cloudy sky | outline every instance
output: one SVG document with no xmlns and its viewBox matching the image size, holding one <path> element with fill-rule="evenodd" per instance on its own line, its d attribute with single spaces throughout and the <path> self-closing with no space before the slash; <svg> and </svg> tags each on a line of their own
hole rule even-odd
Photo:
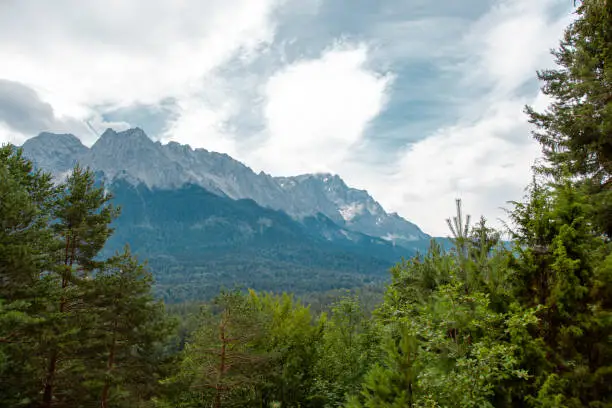
<svg viewBox="0 0 612 408">
<path fill-rule="evenodd" d="M 530 167 L 539 154 L 522 111 L 525 103 L 545 107 L 547 102 L 540 93 L 534 71 L 554 65 L 548 50 L 555 47 L 572 16 L 572 0 L 139 0 L 0 0 L 0 142 L 20 143 L 42 131 L 71 132 L 89 146 L 105 128 L 142 127 L 154 140 L 172 140 L 230 154 L 256 170 L 276 175 L 293 175 L 310 172 L 339 173 L 351 186 L 366 189 L 389 211 L 396 211 L 429 233 L 447 235 L 444 218 L 453 213 L 454 198 L 461 196 L 469 213 L 495 220 L 508 200 L 520 199 L 530 178 Z"/>
</svg>

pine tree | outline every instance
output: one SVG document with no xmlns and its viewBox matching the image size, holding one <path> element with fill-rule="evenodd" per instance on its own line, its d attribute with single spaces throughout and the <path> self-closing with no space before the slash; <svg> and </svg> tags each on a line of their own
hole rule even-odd
<svg viewBox="0 0 612 408">
<path fill-rule="evenodd" d="M 151 291 L 151 275 L 126 251 L 108 260 L 102 259 L 99 254 L 111 232 L 110 223 L 117 213 L 104 189 L 95 185 L 93 174 L 77 166 L 65 183 L 55 188 L 49 175 L 33 169 L 32 163 L 22 157 L 20 150 L 8 145 L 0 148 L 0 312 L 0 407 L 91 407 L 139 407 L 158 393 L 158 381 L 163 376 L 168 356 L 163 345 L 173 326 L 165 317 L 162 305 L 154 300 Z"/>
<path fill-rule="evenodd" d="M 448 218 L 446 221 L 453 237 L 452 239 L 454 247 L 460 257 L 467 258 L 467 241 L 470 230 L 470 220 L 471 216 L 469 214 L 464 218 L 461 199 L 456 199 L 456 215 L 452 219 Z"/>
<path fill-rule="evenodd" d="M 48 227 L 51 206 L 56 198 L 57 191 L 53 186 L 50 175 L 34 170 L 32 164 L 22 156 L 22 152 L 10 145 L 0 147 L 0 178 L 3 182 L 0 186 L 0 218 L 2 229 L 0 238 L 2 254 L 0 268 L 0 273 L 2 277 L 0 289 L 2 297 L 7 300 L 17 298 L 38 280 L 47 260 L 47 256 L 52 247 L 52 236 Z"/>
<path fill-rule="evenodd" d="M 237 407 L 248 406 L 249 402 L 261 400 L 257 395 L 256 386 L 260 384 L 265 371 L 262 367 L 269 361 L 268 356 L 256 347 L 264 333 L 264 327 L 260 316 L 245 296 L 237 292 L 222 292 L 213 302 L 216 313 L 212 314 L 210 310 L 204 310 L 200 326 L 186 346 L 178 374 L 165 382 L 177 390 L 171 395 L 169 406 L 199 407 L 205 404 L 217 408 L 231 406 Z"/>
<path fill-rule="evenodd" d="M 262 331 L 253 344 L 254 348 L 258 354 L 265 357 L 265 364 L 258 366 L 261 371 L 261 381 L 255 386 L 257 399 L 251 402 L 256 406 L 278 404 L 283 407 L 307 406 L 319 406 L 313 403 L 311 393 L 315 379 L 315 366 L 319 360 L 319 356 L 317 352 L 322 330 L 322 319 L 315 320 L 308 306 L 302 304 L 291 295 L 258 294 L 251 290 L 248 297 L 248 302 L 261 317 Z"/>
<path fill-rule="evenodd" d="M 85 284 L 93 271 L 102 267 L 105 263 L 97 257 L 112 232 L 110 224 L 119 212 L 110 202 L 111 196 L 105 192 L 104 188 L 96 186 L 93 173 L 77 165 L 62 186 L 62 193 L 53 210 L 53 219 L 52 228 L 61 245 L 61 249 L 56 253 L 56 265 L 55 270 L 59 277 L 60 294 L 56 311 L 51 315 L 53 327 L 49 337 L 49 353 L 43 391 L 42 406 L 48 408 L 57 405 L 71 404 L 76 407 L 80 403 L 74 380 L 69 377 L 84 370 L 82 351 L 90 346 L 91 337 L 88 333 L 92 316 L 84 299 L 89 286 Z M 60 379 L 65 388 L 58 386 Z M 63 378 L 57 379 L 61 371 Z M 68 393 L 68 383 L 72 391 Z"/>
<path fill-rule="evenodd" d="M 96 386 L 92 387 L 92 393 L 99 395 L 99 404 L 100 408 L 117 407 L 133 407 L 140 401 L 150 400 L 155 394 L 160 374 L 160 345 L 168 338 L 173 328 L 173 323 L 165 317 L 162 304 L 154 299 L 151 292 L 152 276 L 131 254 L 128 247 L 123 252 L 108 260 L 103 270 L 97 273 L 92 283 L 94 297 L 91 302 L 96 315 L 93 331 L 100 344 L 99 356 L 89 363 L 87 376 Z"/>
<path fill-rule="evenodd" d="M 54 244 L 53 236 L 48 224 L 51 208 L 56 198 L 56 191 L 49 175 L 33 169 L 32 164 L 22 156 L 21 150 L 9 145 L 0 147 L 0 367 L 0 406 L 17 407 L 31 405 L 37 396 L 38 388 L 37 380 L 40 376 L 38 356 L 43 348 L 38 340 L 43 332 L 46 323 L 44 313 L 52 294 L 53 283 L 42 276 L 49 267 L 50 257 Z"/>
</svg>

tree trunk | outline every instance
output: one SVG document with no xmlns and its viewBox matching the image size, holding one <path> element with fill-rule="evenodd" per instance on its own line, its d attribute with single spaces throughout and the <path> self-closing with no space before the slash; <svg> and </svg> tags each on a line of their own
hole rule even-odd
<svg viewBox="0 0 612 408">
<path fill-rule="evenodd" d="M 226 363 L 226 349 L 225 326 L 225 318 L 220 325 L 220 332 L 221 348 L 219 370 L 218 375 L 218 379 L 216 389 L 214 408 L 221 408 L 221 381 L 223 376 L 226 369 L 225 365 Z"/>
<path fill-rule="evenodd" d="M 42 408 L 51 408 L 53 404 L 54 384 L 58 358 L 59 357 L 57 347 L 54 347 L 50 357 L 49 363 L 46 374 L 44 388 L 42 404 Z M 60 301 L 59 310 L 60 314 L 65 311 L 67 300 L 63 293 L 69 283 L 66 274 L 63 274 L 61 286 L 62 288 L 62 296 Z M 64 265 L 66 268 L 71 267 L 73 262 L 70 256 L 71 241 L 69 235 L 66 236 L 65 256 Z"/>
<path fill-rule="evenodd" d="M 56 368 L 58 356 L 57 350 L 54 350 L 50 358 L 46 376 L 45 381 L 42 406 L 44 408 L 52 408 L 53 390 L 53 386 Z"/>
<path fill-rule="evenodd" d="M 108 358 L 107 363 L 107 375 L 110 375 L 111 371 L 113 370 L 115 357 L 116 344 L 117 324 L 116 318 L 113 323 L 113 334 Z M 101 408 L 108 408 L 108 399 L 110 388 L 110 383 L 107 377 L 102 393 L 101 400 Z"/>
</svg>

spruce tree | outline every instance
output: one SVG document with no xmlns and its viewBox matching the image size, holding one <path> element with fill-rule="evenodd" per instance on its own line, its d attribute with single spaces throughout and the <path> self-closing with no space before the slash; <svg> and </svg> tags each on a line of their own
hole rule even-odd
<svg viewBox="0 0 612 408">
<path fill-rule="evenodd" d="M 577 2 L 576 19 L 567 29 L 559 48 L 553 52 L 557 68 L 539 72 L 538 77 L 543 83 L 542 91 L 553 100 L 545 112 L 536 112 L 533 108 L 527 107 L 531 123 L 537 126 L 533 136 L 541 143 L 546 161 L 537 169 L 548 176 L 549 184 L 533 182 L 527 202 L 517 205 L 512 215 L 518 228 L 515 232 L 517 259 L 516 273 L 514 277 L 516 296 L 524 305 L 538 307 L 539 328 L 532 334 L 543 342 L 547 359 L 527 361 L 535 375 L 531 398 L 532 404 L 539 406 L 608 406 L 612 404 L 611 371 L 612 351 L 609 342 L 612 331 L 612 293 L 609 289 L 612 277 L 609 260 L 612 249 L 607 242 L 612 235 L 612 2 L 605 0 L 585 0 Z"/>
<path fill-rule="evenodd" d="M 539 321 L 531 334 L 541 342 L 545 358 L 531 359 L 525 362 L 534 376 L 531 394 L 528 399 L 533 406 L 605 406 L 612 403 L 612 348 L 608 342 L 612 334 L 612 297 L 607 285 L 612 281 L 612 270 L 609 263 L 611 249 L 596 231 L 589 216 L 591 212 L 587 196 L 571 181 L 567 180 L 548 187 L 536 184 L 532 188 L 526 203 L 517 203 L 512 215 L 518 227 L 514 237 L 517 244 L 514 283 L 516 299 L 525 307 L 537 308 Z"/>
<path fill-rule="evenodd" d="M 417 338 L 405 327 L 396 338 L 388 333 L 382 344 L 382 358 L 366 373 L 360 396 L 353 395 L 348 398 L 347 408 L 387 408 L 414 407 L 421 398 L 422 394 L 418 384 L 418 377 L 422 364 L 419 360 L 419 343 Z"/>
<path fill-rule="evenodd" d="M 538 72 L 538 77 L 544 84 L 541 90 L 553 100 L 545 112 L 536 112 L 532 107 L 526 107 L 532 123 L 536 125 L 535 137 L 541 144 L 548 163 L 540 169 L 557 176 L 565 172 L 582 179 L 589 187 L 593 201 L 600 204 L 594 209 L 598 215 L 598 225 L 608 236 L 612 236 L 612 209 L 610 205 L 612 193 L 612 4 L 608 0 L 583 0 L 577 2 L 577 19 L 567 28 L 559 48 L 553 52 L 557 64 L 556 68 Z"/>
</svg>

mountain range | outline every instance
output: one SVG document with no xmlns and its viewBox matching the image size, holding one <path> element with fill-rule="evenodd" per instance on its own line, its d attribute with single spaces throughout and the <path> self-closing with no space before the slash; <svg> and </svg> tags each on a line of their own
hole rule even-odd
<svg viewBox="0 0 612 408">
<path fill-rule="evenodd" d="M 60 180 L 78 163 L 93 169 L 122 207 L 122 214 L 115 223 L 116 233 L 106 249 L 113 252 L 127 241 L 136 252 L 148 258 L 163 296 L 169 301 L 205 297 L 222 286 L 238 283 L 264 290 L 292 290 L 296 292 L 355 286 L 367 281 L 384 277 L 384 270 L 403 256 L 408 257 L 428 244 L 430 237 L 412 223 L 394 213 L 389 214 L 365 191 L 349 187 L 339 176 L 330 174 L 308 174 L 291 177 L 274 177 L 263 172 L 256 173 L 242 163 L 226 155 L 171 142 L 167 144 L 153 141 L 139 128 L 118 132 L 108 128 L 91 147 L 85 147 L 75 135 L 44 132 L 26 141 L 22 147 L 25 156 Z"/>
</svg>

